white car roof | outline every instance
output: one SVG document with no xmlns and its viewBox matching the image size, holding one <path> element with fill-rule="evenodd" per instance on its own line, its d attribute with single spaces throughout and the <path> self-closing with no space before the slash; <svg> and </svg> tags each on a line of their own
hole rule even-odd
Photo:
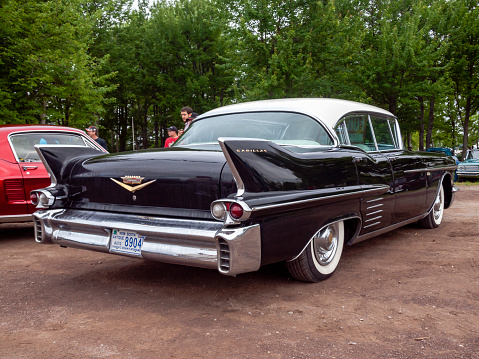
<svg viewBox="0 0 479 359">
<path fill-rule="evenodd" d="M 332 130 L 341 118 L 350 113 L 362 113 L 360 112 L 374 113 L 391 117 L 396 117 L 388 111 L 378 107 L 366 104 L 345 100 L 326 98 L 289 98 L 283 99 L 265 100 L 241 103 L 222 107 L 207 112 L 200 117 L 241 112 L 272 111 L 286 111 L 302 113 L 318 119 Z"/>
</svg>

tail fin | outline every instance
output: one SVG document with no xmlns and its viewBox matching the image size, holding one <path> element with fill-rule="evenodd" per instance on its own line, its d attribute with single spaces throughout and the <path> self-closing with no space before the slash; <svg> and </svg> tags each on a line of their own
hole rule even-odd
<svg viewBox="0 0 479 359">
<path fill-rule="evenodd" d="M 338 151 L 329 151 L 329 148 L 319 149 L 313 149 L 307 153 L 301 153 L 290 151 L 285 148 L 270 141 L 258 139 L 230 138 L 219 138 L 218 140 L 238 186 L 238 197 L 245 192 L 258 192 L 304 190 L 327 188 L 333 188 L 341 185 L 345 186 L 357 184 L 357 176 L 355 167 L 350 154 Z"/>
<path fill-rule="evenodd" d="M 53 145 L 35 145 L 35 148 L 51 177 L 52 183 L 53 184 L 61 183 L 68 175 L 73 165 L 79 161 L 105 154 L 98 150 L 90 147 L 67 145 L 69 146 Z"/>
</svg>

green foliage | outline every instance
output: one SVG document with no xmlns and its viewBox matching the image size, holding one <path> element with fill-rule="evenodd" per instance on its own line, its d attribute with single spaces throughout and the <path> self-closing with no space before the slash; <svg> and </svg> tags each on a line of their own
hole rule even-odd
<svg viewBox="0 0 479 359">
<path fill-rule="evenodd" d="M 3 4 L 1 12 L 6 24 L 2 30 L 7 41 L 3 42 L 0 50 L 2 55 L 2 79 L 0 85 L 0 94 L 3 104 L 0 119 L 1 123 L 53 123 L 65 125 L 88 122 L 102 115 L 102 103 L 106 92 L 111 89 L 103 84 L 106 78 L 98 75 L 98 70 L 104 62 L 103 60 L 93 61 L 88 53 L 88 47 L 91 40 L 91 31 L 93 19 L 82 14 L 79 0 L 24 1 L 8 0 Z"/>
<path fill-rule="evenodd" d="M 336 9 L 333 2 L 308 2 L 301 0 L 287 2 L 277 1 L 257 1 L 241 0 L 228 3 L 233 15 L 231 21 L 234 25 L 228 34 L 238 42 L 232 55 L 232 60 L 235 65 L 236 73 L 235 91 L 237 99 L 253 99 L 318 96 L 325 97 L 350 97 L 352 93 L 360 91 L 348 81 L 354 54 L 358 51 L 361 38 L 359 23 L 352 15 L 343 16 Z"/>
</svg>

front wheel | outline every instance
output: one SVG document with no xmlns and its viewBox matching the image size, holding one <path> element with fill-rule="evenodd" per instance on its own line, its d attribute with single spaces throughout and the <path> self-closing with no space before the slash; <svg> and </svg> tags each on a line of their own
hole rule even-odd
<svg viewBox="0 0 479 359">
<path fill-rule="evenodd" d="M 312 238 L 307 246 L 299 256 L 295 259 L 286 263 L 288 269 L 292 276 L 299 280 L 309 282 L 318 282 L 329 278 L 337 268 L 343 250 L 344 240 L 344 222 L 340 221 L 329 224 L 318 231 Z"/>
<path fill-rule="evenodd" d="M 439 190 L 432 208 L 427 216 L 422 219 L 418 221 L 419 225 L 423 228 L 430 229 L 437 228 L 441 224 L 443 216 L 444 210 L 444 188 L 441 183 Z"/>
</svg>

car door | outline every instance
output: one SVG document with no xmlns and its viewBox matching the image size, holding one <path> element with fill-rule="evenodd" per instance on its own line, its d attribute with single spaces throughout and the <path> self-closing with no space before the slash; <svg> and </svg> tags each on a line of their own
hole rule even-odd
<svg viewBox="0 0 479 359">
<path fill-rule="evenodd" d="M 353 153 L 353 160 L 356 165 L 359 184 L 365 189 L 365 194 L 361 201 L 362 227 L 360 233 L 362 235 L 388 226 L 393 223 L 393 218 L 395 202 L 394 191 L 394 181 L 391 165 L 387 157 L 377 150 L 373 132 L 370 125 L 368 114 L 358 114 L 345 117 L 340 121 L 336 127 L 336 132 L 342 144 L 355 146 L 359 149 Z M 379 185 L 383 186 L 388 189 L 383 193 L 378 194 L 375 192 L 370 193 L 368 190 Z"/>
<path fill-rule="evenodd" d="M 49 175 L 35 150 L 34 145 L 39 143 L 43 137 L 37 133 L 29 132 L 22 132 L 10 135 L 9 138 L 10 147 L 15 159 L 17 170 L 17 176 L 16 181 L 17 185 L 22 187 L 23 196 L 20 201 L 20 193 L 18 187 L 18 200 L 10 204 L 25 207 L 24 212 L 30 214 L 35 211 L 35 207 L 31 203 L 29 199 L 31 190 L 46 187 L 51 183 Z"/>
<path fill-rule="evenodd" d="M 415 171 L 425 167 L 421 156 L 414 152 L 402 149 L 402 146 L 397 123 L 395 119 L 369 115 L 370 122 L 374 132 L 374 136 L 378 150 L 389 162 L 392 168 L 393 176 L 392 190 L 395 196 L 395 202 L 392 220 L 393 224 L 407 220 L 426 212 L 426 180 L 425 173 L 421 171 Z"/>
</svg>

